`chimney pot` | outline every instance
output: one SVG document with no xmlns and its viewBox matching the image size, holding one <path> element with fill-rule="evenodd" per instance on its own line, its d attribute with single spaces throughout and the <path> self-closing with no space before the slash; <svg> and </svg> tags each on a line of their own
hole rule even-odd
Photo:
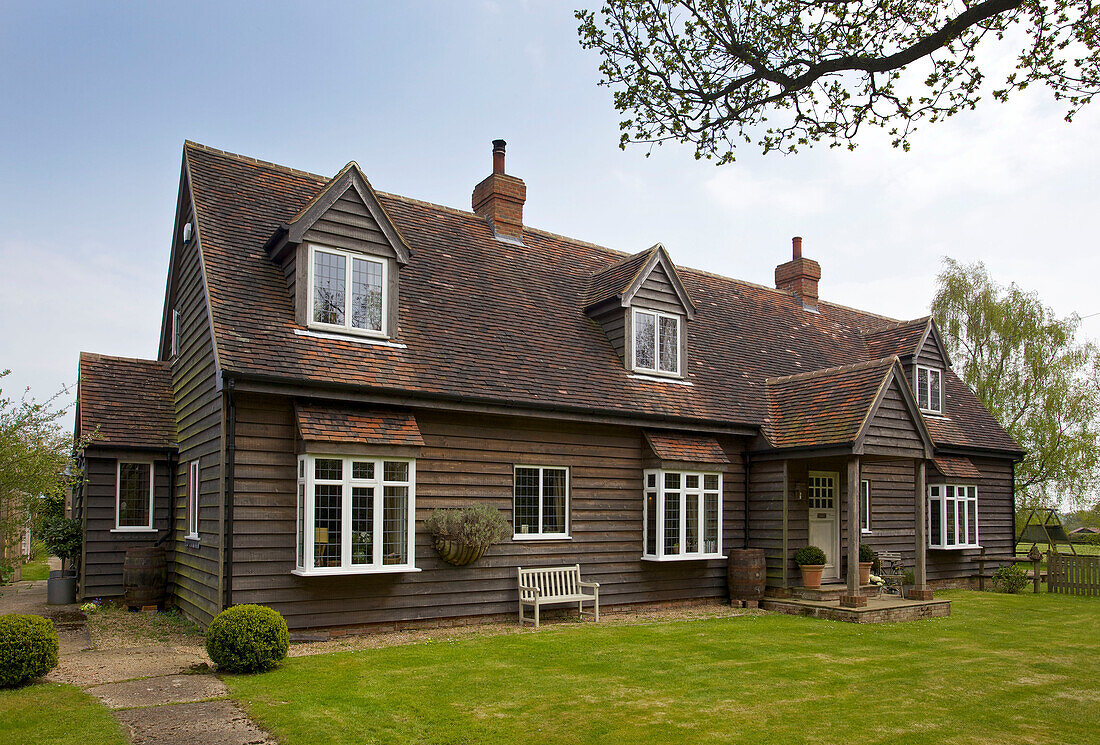
<svg viewBox="0 0 1100 745">
<path fill-rule="evenodd" d="M 801 303 L 804 308 L 816 311 L 818 303 L 818 285 L 821 275 L 820 265 L 812 259 L 802 258 L 802 237 L 793 237 L 792 242 L 792 260 L 777 266 L 775 270 L 775 285 L 777 289 L 790 291 Z"/>
<path fill-rule="evenodd" d="M 802 256 L 802 238 L 797 236 L 792 238 L 793 259 L 800 259 Z"/>
<path fill-rule="evenodd" d="M 521 179 L 505 174 L 505 152 L 506 142 L 502 139 L 493 140 L 493 172 L 475 187 L 472 194 L 472 207 L 474 212 L 487 220 L 494 235 L 499 239 L 522 243 L 523 227 L 522 212 L 526 197 L 526 187 Z"/>
<path fill-rule="evenodd" d="M 505 172 L 505 161 L 506 141 L 502 139 L 497 139 L 492 141 L 493 147 L 493 173 L 503 175 Z"/>
</svg>

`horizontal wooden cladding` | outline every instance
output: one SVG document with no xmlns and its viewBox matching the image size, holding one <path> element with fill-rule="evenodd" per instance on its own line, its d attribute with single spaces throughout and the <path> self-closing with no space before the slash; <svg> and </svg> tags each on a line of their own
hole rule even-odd
<svg viewBox="0 0 1100 745">
<path fill-rule="evenodd" d="M 657 264 L 639 288 L 635 296 L 634 303 L 636 307 L 653 309 L 674 314 L 683 314 L 685 310 L 663 266 Z"/>
<path fill-rule="evenodd" d="M 84 486 L 84 553 L 80 593 L 83 598 L 122 596 L 124 589 L 122 575 L 126 549 L 133 546 L 148 546 L 164 536 L 170 522 L 170 463 L 166 461 L 154 461 L 154 505 L 153 524 L 157 532 L 112 532 L 116 525 L 117 459 L 87 457 L 84 464 L 86 482 Z M 149 460 L 146 455 L 134 453 L 133 462 L 143 462 Z"/>
<path fill-rule="evenodd" d="M 916 424 L 906 404 L 902 394 L 895 385 L 890 385 L 870 424 L 864 440 L 864 451 L 869 454 L 887 455 L 897 457 L 920 458 L 924 456 L 924 444 Z"/>
<path fill-rule="evenodd" d="M 503 540 L 471 567 L 455 567 L 440 561 L 422 528 L 417 529 L 415 547 L 417 573 L 304 578 L 292 575 L 296 516 L 296 440 L 289 400 L 241 395 L 238 405 L 234 512 L 233 603 L 263 602 L 280 610 L 292 627 L 332 626 L 512 612 L 515 604 L 515 567 L 580 563 L 583 577 L 601 582 L 601 598 L 608 604 L 719 597 L 725 594 L 725 562 L 720 560 L 655 563 L 641 561 L 643 441 L 641 430 L 617 427 L 559 423 L 420 410 L 416 414 L 425 443 L 417 460 L 416 520 L 419 526 L 434 508 L 464 506 L 476 500 L 498 507 L 511 519 L 514 465 L 558 465 L 570 468 L 570 540 Z M 741 442 L 731 439 L 725 443 L 731 462 L 724 475 L 724 546 L 740 547 L 744 517 Z"/>
</svg>

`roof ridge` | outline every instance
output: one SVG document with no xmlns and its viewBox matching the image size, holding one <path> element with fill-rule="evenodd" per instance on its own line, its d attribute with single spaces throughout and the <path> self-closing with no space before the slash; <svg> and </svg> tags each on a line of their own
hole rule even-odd
<svg viewBox="0 0 1100 745">
<path fill-rule="evenodd" d="M 184 146 L 185 150 L 190 149 L 198 150 L 244 162 L 267 167 L 327 182 L 329 177 L 277 163 L 216 148 L 187 139 L 185 139 Z"/>
<path fill-rule="evenodd" d="M 150 363 L 163 367 L 171 366 L 169 361 L 142 358 L 118 356 L 91 352 L 81 351 L 79 355 L 80 360 L 88 359 L 89 360 L 106 360 L 128 362 Z"/>
<path fill-rule="evenodd" d="M 853 372 L 885 365 L 887 362 L 891 366 L 899 360 L 896 354 L 891 356 L 873 360 L 837 366 L 790 375 L 770 378 L 765 378 L 765 384 L 782 383 L 814 378 L 842 372 Z"/>
<path fill-rule="evenodd" d="M 894 323 L 868 329 L 861 329 L 860 334 L 867 336 L 892 331 L 900 328 L 928 323 L 932 318 L 931 314 L 919 318 L 903 321 L 898 321 Z"/>
</svg>

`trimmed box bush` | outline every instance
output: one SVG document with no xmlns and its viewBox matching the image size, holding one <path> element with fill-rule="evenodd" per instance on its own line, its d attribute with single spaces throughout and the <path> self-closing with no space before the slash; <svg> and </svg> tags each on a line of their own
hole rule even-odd
<svg viewBox="0 0 1100 745">
<path fill-rule="evenodd" d="M 1026 570 L 1022 568 L 1019 564 L 1011 564 L 999 568 L 992 574 L 992 581 L 994 589 L 1000 592 L 1012 594 L 1020 592 L 1027 584 L 1029 580 Z"/>
<path fill-rule="evenodd" d="M 827 564 L 827 558 L 823 550 L 816 546 L 803 546 L 795 553 L 794 558 L 795 563 L 800 566 L 815 566 Z"/>
<path fill-rule="evenodd" d="M 867 544 L 861 543 L 859 546 L 859 562 L 864 563 L 873 563 L 876 557 L 875 553 L 871 546 Z"/>
<path fill-rule="evenodd" d="M 52 622 L 44 618 L 32 615 L 10 614 L 0 616 L 0 689 L 18 686 L 43 676 L 58 665 L 59 641 L 57 632 Z"/>
<path fill-rule="evenodd" d="M 247 604 L 227 608 L 213 620 L 206 632 L 206 649 L 213 662 L 222 670 L 241 673 L 262 672 L 272 669 L 286 657 L 289 645 L 287 624 L 278 612 L 266 606 Z"/>
</svg>

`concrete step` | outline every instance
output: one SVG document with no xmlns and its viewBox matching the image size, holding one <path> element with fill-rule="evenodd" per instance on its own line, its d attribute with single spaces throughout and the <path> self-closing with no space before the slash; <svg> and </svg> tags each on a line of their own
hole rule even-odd
<svg viewBox="0 0 1100 745">
<path fill-rule="evenodd" d="M 847 594 L 847 584 L 830 583 L 824 584 L 819 588 L 811 588 L 801 587 L 793 588 L 792 595 L 795 598 L 816 601 L 839 601 L 840 597 Z M 877 596 L 880 588 L 876 585 L 862 585 L 860 594 L 868 596 Z"/>
</svg>

